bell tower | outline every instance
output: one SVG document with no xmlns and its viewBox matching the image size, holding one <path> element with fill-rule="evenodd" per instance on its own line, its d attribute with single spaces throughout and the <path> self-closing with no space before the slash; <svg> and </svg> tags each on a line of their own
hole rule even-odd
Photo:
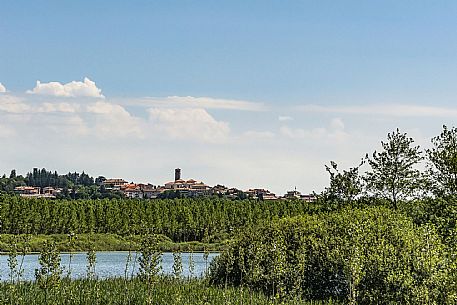
<svg viewBox="0 0 457 305">
<path fill-rule="evenodd" d="M 181 179 L 181 170 L 180 168 L 176 168 L 175 171 L 175 181 L 176 181 L 180 179 Z"/>
</svg>

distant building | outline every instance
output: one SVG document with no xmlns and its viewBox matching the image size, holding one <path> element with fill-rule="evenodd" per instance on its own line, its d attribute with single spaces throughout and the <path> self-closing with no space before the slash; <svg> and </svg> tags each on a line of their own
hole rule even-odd
<svg viewBox="0 0 457 305">
<path fill-rule="evenodd" d="M 315 195 L 311 194 L 302 194 L 298 191 L 296 189 L 292 191 L 289 191 L 285 194 L 283 198 L 286 199 L 299 199 L 308 202 L 313 202 L 317 200 L 317 198 Z"/>
<path fill-rule="evenodd" d="M 176 168 L 175 171 L 175 181 L 180 180 L 181 178 L 181 170 L 180 168 Z"/>
<path fill-rule="evenodd" d="M 135 199 L 146 199 L 157 198 L 156 193 L 157 187 L 151 184 L 138 184 L 132 183 L 130 184 L 125 184 L 120 187 L 120 191 L 123 193 L 125 197 Z"/>
<path fill-rule="evenodd" d="M 131 183 L 133 184 L 122 184 L 124 185 L 120 186 L 120 190 L 124 195 L 125 197 L 135 199 L 141 199 L 143 198 L 143 194 L 139 186 L 140 185 L 135 184 Z"/>
<path fill-rule="evenodd" d="M 275 194 L 266 189 L 261 189 L 255 188 L 257 189 L 250 189 L 245 192 L 248 197 L 253 199 L 270 200 L 275 200 L 279 199 Z"/>
<path fill-rule="evenodd" d="M 226 195 L 228 191 L 228 188 L 226 186 L 218 184 L 219 185 L 215 185 L 217 186 L 212 187 L 210 193 L 213 195 Z"/>
<path fill-rule="evenodd" d="M 51 187 L 47 187 L 43 188 L 43 193 L 40 187 L 30 186 L 18 186 L 20 187 L 15 187 L 14 192 L 22 197 L 29 198 L 52 198 L 50 199 L 56 198 L 56 195 L 61 192 L 61 189 L 55 189 Z"/>
<path fill-rule="evenodd" d="M 122 186 L 123 186 L 128 183 L 128 182 L 122 179 L 116 178 L 112 179 L 107 179 L 102 182 L 104 183 L 102 183 L 106 190 L 120 190 Z"/>
<path fill-rule="evenodd" d="M 42 189 L 42 193 L 45 195 L 56 196 L 59 194 L 61 194 L 63 189 L 61 188 L 45 187 Z"/>
<path fill-rule="evenodd" d="M 19 186 L 14 188 L 14 192 L 20 195 L 39 195 L 41 190 L 40 187 L 28 186 Z"/>
<path fill-rule="evenodd" d="M 151 184 L 140 184 L 140 188 L 143 193 L 143 198 L 147 199 L 156 198 L 157 198 L 156 194 L 157 190 L 157 187 Z"/>
<path fill-rule="evenodd" d="M 156 187 L 153 191 L 151 191 L 149 195 L 152 196 L 148 198 L 153 199 L 159 198 L 159 196 L 167 190 L 164 186 L 160 186 Z"/>
<path fill-rule="evenodd" d="M 307 202 L 313 202 L 317 200 L 317 197 L 313 194 L 308 194 L 304 195 L 306 194 L 302 195 L 301 194 L 300 199 L 301 199 Z"/>
<path fill-rule="evenodd" d="M 192 179 L 185 180 L 181 179 L 181 169 L 177 168 L 175 171 L 175 180 L 165 183 L 164 188 L 163 186 L 164 191 L 170 190 L 177 191 L 182 195 L 190 197 L 201 196 L 206 196 L 211 194 L 211 188 L 203 182 Z"/>
<path fill-rule="evenodd" d="M 284 196 L 285 199 L 300 199 L 301 195 L 301 193 L 300 192 L 296 190 L 296 188 L 292 191 L 288 191 Z"/>
</svg>

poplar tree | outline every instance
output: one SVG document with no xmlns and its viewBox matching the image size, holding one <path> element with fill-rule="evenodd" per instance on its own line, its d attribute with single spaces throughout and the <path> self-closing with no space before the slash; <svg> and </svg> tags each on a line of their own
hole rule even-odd
<svg viewBox="0 0 457 305">
<path fill-rule="evenodd" d="M 435 137 L 431 141 L 434 146 L 426 151 L 429 163 L 428 166 L 428 172 L 430 179 L 433 193 L 438 196 L 442 196 L 457 195 L 457 129 L 454 127 L 448 130 L 447 126 L 443 125 L 443 129 L 440 135 Z"/>
<path fill-rule="evenodd" d="M 350 168 L 347 170 L 339 170 L 336 162 L 332 161 L 330 162 L 330 166 L 325 165 L 326 170 L 330 176 L 330 183 L 328 188 L 324 192 L 324 194 L 327 198 L 336 199 L 340 201 L 351 203 L 363 190 L 363 182 L 359 174 L 360 167 L 364 164 L 364 160 L 357 166 Z"/>
<path fill-rule="evenodd" d="M 371 166 L 371 171 L 367 172 L 365 179 L 367 186 L 367 190 L 380 197 L 390 200 L 395 210 L 399 200 L 403 200 L 415 194 L 420 185 L 421 177 L 421 172 L 414 167 L 422 160 L 421 152 L 419 146 L 413 146 L 414 140 L 405 133 L 401 133 L 398 128 L 393 132 L 388 134 L 386 142 L 381 141 L 382 151 L 373 153 L 371 158 L 367 155 L 368 164 Z"/>
</svg>

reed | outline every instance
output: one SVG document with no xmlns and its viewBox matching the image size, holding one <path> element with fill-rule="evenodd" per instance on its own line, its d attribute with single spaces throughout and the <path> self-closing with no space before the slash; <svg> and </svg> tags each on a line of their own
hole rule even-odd
<svg viewBox="0 0 457 305">
<path fill-rule="evenodd" d="M 25 304 L 30 305 L 53 304 L 57 305 L 64 304 L 72 305 L 99 304 L 168 304 L 209 304 L 213 305 L 238 304 L 246 304 L 323 305 L 339 304 L 331 301 L 319 302 L 309 302 L 298 300 L 283 300 L 279 301 L 268 297 L 261 293 L 249 290 L 230 287 L 226 288 L 209 286 L 204 279 L 186 278 L 179 279 L 169 276 L 157 276 L 154 286 L 154 294 L 149 293 L 150 287 L 148 283 L 140 278 L 135 278 L 127 280 L 120 278 L 101 280 L 96 280 L 97 286 L 92 279 L 70 280 L 65 278 L 61 281 L 59 289 L 50 290 L 46 292 L 37 282 L 22 282 L 13 284 L 6 282 L 0 283 L 0 304 Z M 125 296 L 125 284 L 130 293 L 128 299 Z M 13 285 L 15 294 L 8 293 Z M 73 298 L 69 298 L 72 294 Z"/>
</svg>

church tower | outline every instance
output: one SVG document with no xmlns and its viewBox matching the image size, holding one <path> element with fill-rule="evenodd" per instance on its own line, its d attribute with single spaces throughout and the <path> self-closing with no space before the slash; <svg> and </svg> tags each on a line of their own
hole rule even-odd
<svg viewBox="0 0 457 305">
<path fill-rule="evenodd" d="M 181 170 L 180 168 L 176 168 L 175 171 L 175 181 L 180 180 L 181 178 Z"/>
</svg>

